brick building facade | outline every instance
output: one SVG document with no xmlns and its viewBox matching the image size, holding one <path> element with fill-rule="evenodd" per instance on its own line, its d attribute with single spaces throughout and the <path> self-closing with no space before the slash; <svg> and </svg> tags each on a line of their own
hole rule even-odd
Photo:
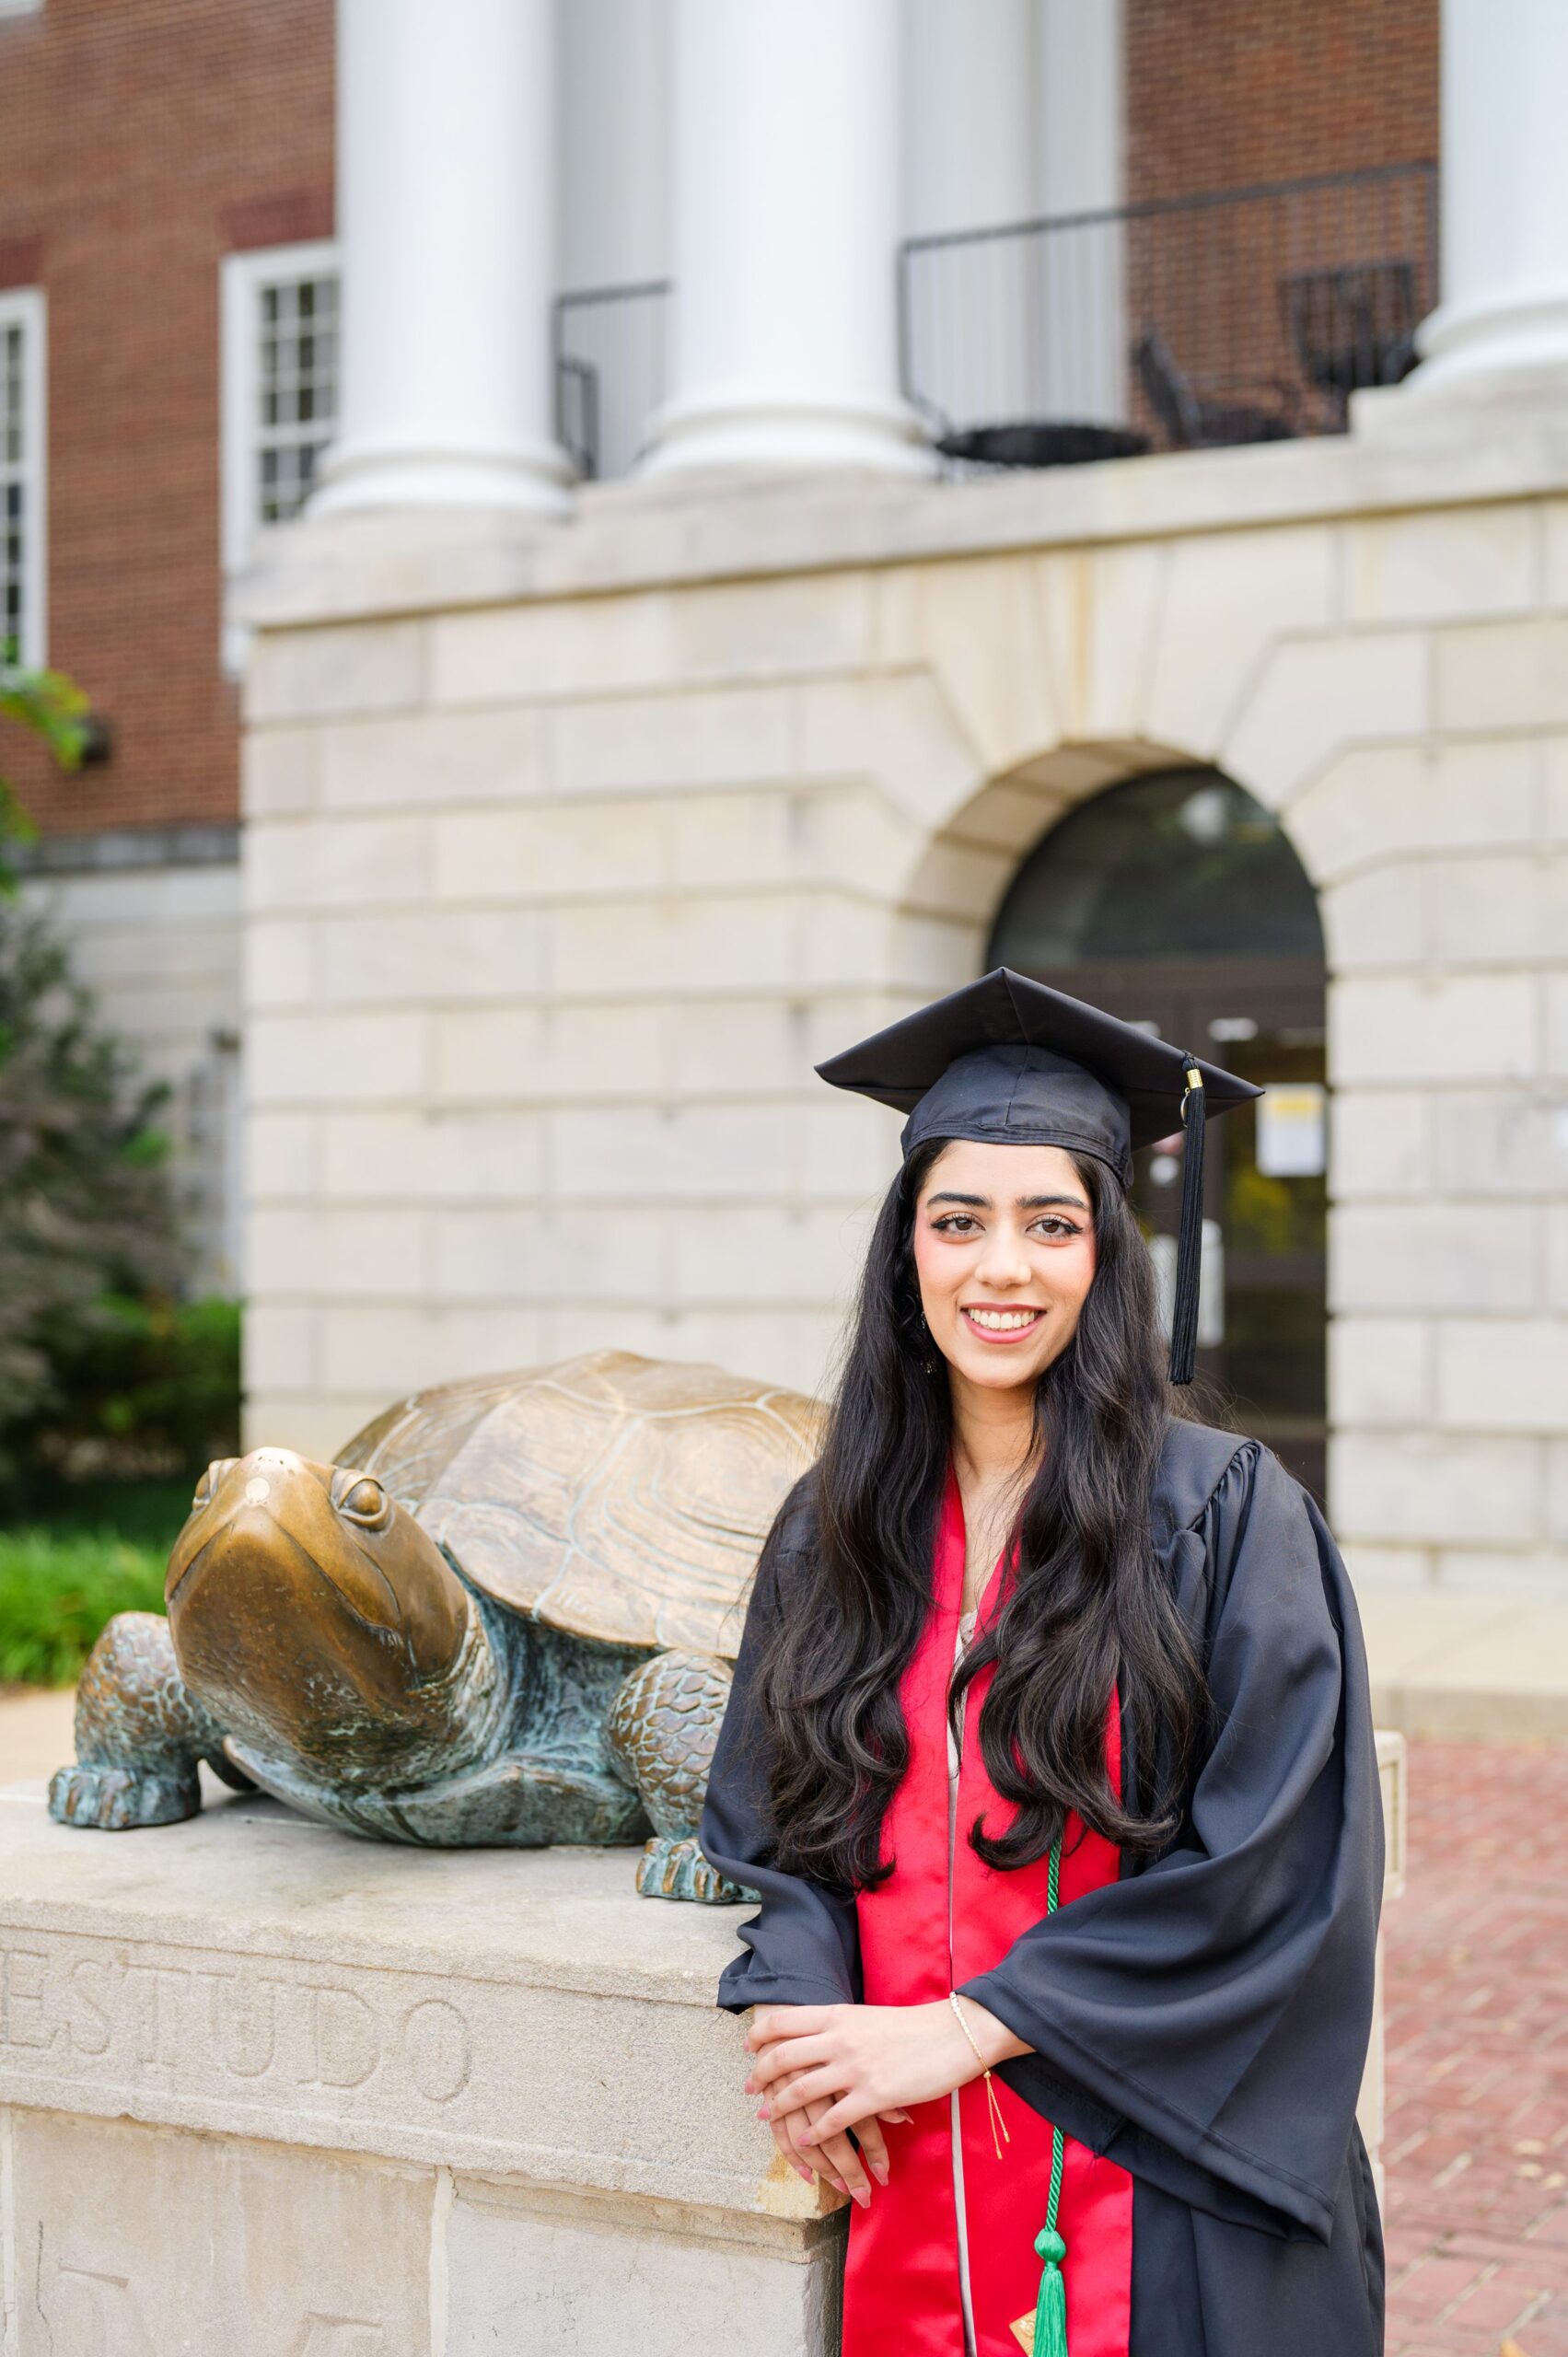
<svg viewBox="0 0 1568 2357">
<path fill-rule="evenodd" d="M 49 835 L 234 823 L 238 815 L 238 694 L 221 662 L 219 263 L 229 251 L 330 235 L 332 222 L 332 28 L 329 0 L 48 0 L 36 12 L 0 19 L 0 285 L 40 287 L 48 305 L 48 659 L 77 677 L 112 733 L 111 759 L 67 782 L 10 747 L 6 765 Z"/>
<path fill-rule="evenodd" d="M 8 748 L 7 765 L 49 836 L 234 822 L 238 814 L 238 702 L 221 648 L 219 270 L 226 255 L 330 238 L 333 228 L 333 35 L 331 0 L 52 0 L 15 16 L 0 13 L 0 289 L 41 288 L 48 319 L 48 655 L 83 681 L 112 733 L 111 760 L 65 783 L 27 748 Z M 1240 0 L 1125 0 L 1125 196 L 1133 203 L 1377 164 L 1432 160 L 1437 152 L 1437 0 L 1281 0 L 1263 12 Z M 1158 257 L 1167 268 L 1180 258 L 1168 240 Z"/>
</svg>

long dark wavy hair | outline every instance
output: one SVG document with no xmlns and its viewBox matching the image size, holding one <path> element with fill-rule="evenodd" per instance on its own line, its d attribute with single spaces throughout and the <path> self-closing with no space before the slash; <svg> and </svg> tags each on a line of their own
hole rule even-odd
<svg viewBox="0 0 1568 2357">
<path fill-rule="evenodd" d="M 1006 1832 L 992 1836 L 977 1816 L 967 1837 L 988 1865 L 1009 1870 L 1045 1856 L 1071 1814 L 1121 1848 L 1144 1854 L 1163 1847 L 1177 1827 L 1176 1800 L 1201 1735 L 1207 1702 L 1203 1675 L 1154 1550 L 1150 1495 L 1171 1403 L 1156 1328 L 1152 1262 L 1118 1180 L 1097 1158 L 1073 1156 L 1094 1213 L 1096 1269 L 1073 1341 L 1041 1376 L 1034 1398 L 1035 1465 L 1017 1517 L 1016 1573 L 999 1620 L 970 1647 L 951 1686 L 950 1713 L 958 1725 L 967 1685 L 991 1662 L 998 1665 L 978 1720 L 983 1762 L 995 1793 L 1017 1810 Z M 873 1232 L 825 1447 L 805 1492 L 811 1528 L 758 1667 L 773 1757 L 770 1796 L 780 1866 L 849 1888 L 874 1888 L 891 1869 L 879 1854 L 882 1822 L 910 1751 L 897 1686 L 922 1634 L 952 1427 L 947 1368 L 923 1321 L 912 1244 L 915 1208 L 943 1140 L 915 1151 L 888 1193 Z M 1105 1758 L 1106 1713 L 1115 1690 L 1134 1759 L 1160 1764 L 1143 1809 L 1111 1790 Z"/>
</svg>

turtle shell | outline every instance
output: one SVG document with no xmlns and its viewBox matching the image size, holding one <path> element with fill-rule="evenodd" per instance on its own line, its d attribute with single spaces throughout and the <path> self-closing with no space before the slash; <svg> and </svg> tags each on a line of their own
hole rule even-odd
<svg viewBox="0 0 1568 2357">
<path fill-rule="evenodd" d="M 733 1376 L 712 1365 L 661 1362 L 608 1350 L 540 1369 L 447 1384 L 415 1393 L 375 1420 L 340 1451 L 337 1462 L 374 1473 L 483 1591 L 509 1608 L 590 1640 L 734 1655 L 740 1638 L 740 1600 L 778 1505 L 819 1449 L 823 1411 L 802 1394 Z"/>
</svg>

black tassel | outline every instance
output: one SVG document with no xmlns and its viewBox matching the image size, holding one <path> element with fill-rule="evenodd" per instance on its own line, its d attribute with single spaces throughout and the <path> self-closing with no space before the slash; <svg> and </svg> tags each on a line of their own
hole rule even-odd
<svg viewBox="0 0 1568 2357">
<path fill-rule="evenodd" d="M 1205 1100 L 1202 1074 L 1195 1061 L 1188 1054 L 1181 1117 L 1185 1135 L 1181 1198 L 1169 1361 L 1170 1382 L 1180 1387 L 1191 1383 L 1195 1374 L 1202 1239 Z"/>
</svg>

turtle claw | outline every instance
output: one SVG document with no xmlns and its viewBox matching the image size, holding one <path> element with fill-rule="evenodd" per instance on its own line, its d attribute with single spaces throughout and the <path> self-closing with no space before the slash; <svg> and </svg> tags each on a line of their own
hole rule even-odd
<svg viewBox="0 0 1568 2357">
<path fill-rule="evenodd" d="M 648 1840 L 637 1865 L 636 1886 L 639 1895 L 716 1904 L 760 1901 L 760 1893 L 726 1876 L 707 1860 L 694 1836 L 659 1835 Z"/>
<path fill-rule="evenodd" d="M 51 1782 L 48 1805 L 51 1817 L 64 1825 L 109 1830 L 122 1830 L 181 1821 L 201 1813 L 200 1785 L 193 1765 L 190 1773 L 142 1772 L 124 1767 L 80 1764 L 57 1771 Z"/>
</svg>

